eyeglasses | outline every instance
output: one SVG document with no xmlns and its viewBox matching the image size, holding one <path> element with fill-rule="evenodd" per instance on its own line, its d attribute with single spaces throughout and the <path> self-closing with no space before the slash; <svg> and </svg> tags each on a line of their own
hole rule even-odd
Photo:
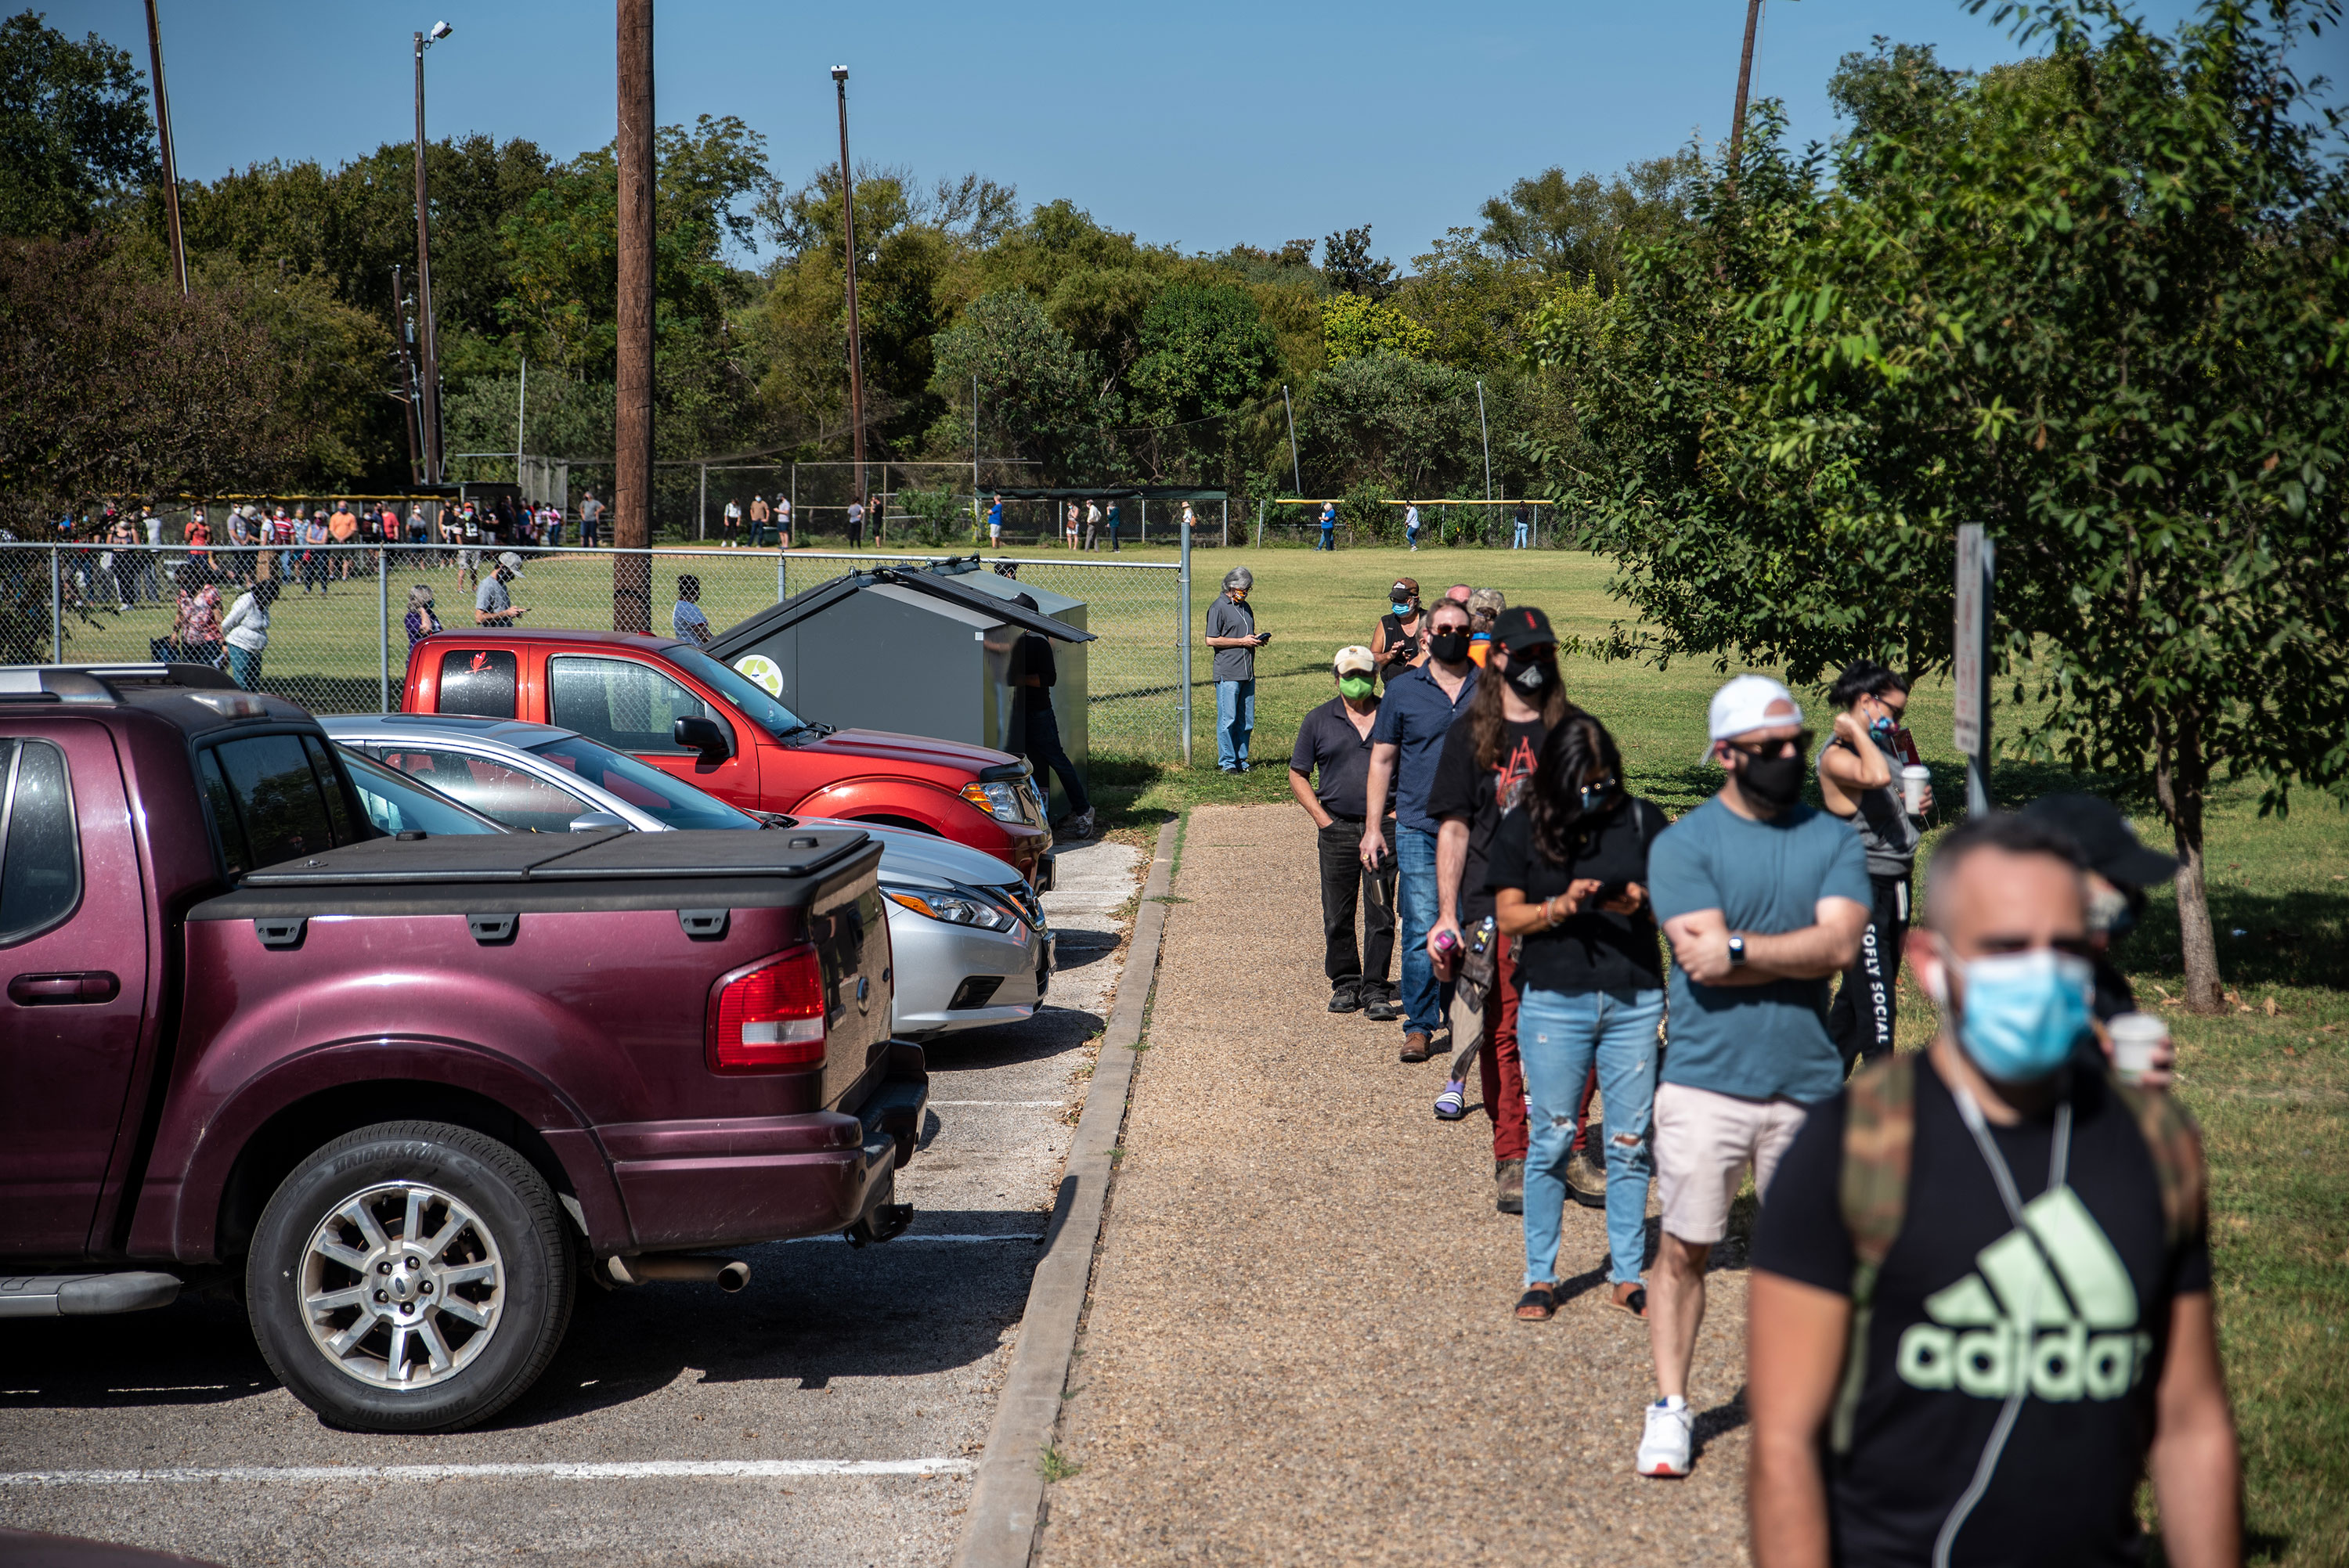
<svg viewBox="0 0 2349 1568">
<path fill-rule="evenodd" d="M 1755 760 L 1792 755 L 1799 756 L 1808 753 L 1816 733 L 1806 727 L 1794 738 L 1745 744 L 1725 741 L 1722 744 Z"/>
</svg>

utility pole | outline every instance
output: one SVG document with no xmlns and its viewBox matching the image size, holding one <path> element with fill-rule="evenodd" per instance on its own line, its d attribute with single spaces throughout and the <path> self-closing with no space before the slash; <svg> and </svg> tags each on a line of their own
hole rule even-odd
<svg viewBox="0 0 2349 1568">
<path fill-rule="evenodd" d="M 861 504 L 865 495 L 865 435 L 861 371 L 861 344 L 856 289 L 856 248 L 854 218 L 854 193 L 845 99 L 847 67 L 835 65 L 831 73 L 836 86 L 840 135 L 850 382 L 855 482 L 854 500 Z"/>
<path fill-rule="evenodd" d="M 978 412 L 979 377 L 975 373 L 973 378 L 972 418 L 973 442 L 974 539 L 979 517 L 980 456 Z"/>
<path fill-rule="evenodd" d="M 397 264 L 392 267 L 398 359 L 404 392 L 404 432 L 408 440 L 411 484 L 421 483 L 420 453 L 419 442 L 419 390 L 411 351 L 413 334 L 402 285 L 402 268 Z"/>
<path fill-rule="evenodd" d="M 637 552 L 648 548 L 653 464 L 655 110 L 652 0 L 617 0 L 617 365 L 614 514 L 614 630 L 630 632 L 649 631 L 649 558 Z"/>
<path fill-rule="evenodd" d="M 1728 160 L 1728 191 L 1733 198 L 1739 171 L 1744 122 L 1746 115 L 1753 57 L 1762 12 L 1764 0 L 1749 0 L 1737 85 Z"/>
<path fill-rule="evenodd" d="M 156 0 L 146 0 L 146 15 L 150 45 L 151 82 L 160 153 L 169 238 L 177 278 L 184 298 L 191 292 L 176 178 L 175 151 L 170 119 Z"/>
<path fill-rule="evenodd" d="M 1293 476 L 1298 496 L 1302 499 L 1301 464 L 1299 459 L 1292 408 L 1288 387 L 1283 385 L 1284 408 L 1288 418 L 1288 427 L 1292 453 Z"/>
<path fill-rule="evenodd" d="M 520 359 L 520 387 L 518 391 L 516 449 L 516 481 L 518 488 L 523 486 L 524 436 L 526 414 L 527 359 L 525 356 Z M 532 499 L 525 495 L 524 500 Z"/>
<path fill-rule="evenodd" d="M 414 165 L 418 259 L 419 383 L 422 399 L 419 410 L 425 484 L 441 484 L 444 472 L 439 407 L 439 370 L 437 354 L 437 329 L 430 291 L 429 201 L 426 166 L 424 56 L 431 44 L 449 36 L 454 29 L 443 20 L 429 30 L 414 34 L 414 86 L 415 106 Z"/>
<path fill-rule="evenodd" d="M 1489 503 L 1492 500 L 1492 489 L 1489 438 L 1489 428 L 1486 418 L 1485 398 L 1481 377 L 1476 380 L 1480 422 L 1480 431 L 1483 440 L 1485 469 L 1485 499 Z"/>
</svg>

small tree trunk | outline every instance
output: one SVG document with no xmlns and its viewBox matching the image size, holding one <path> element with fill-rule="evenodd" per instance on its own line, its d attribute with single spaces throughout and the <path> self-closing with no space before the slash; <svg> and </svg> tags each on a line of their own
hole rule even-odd
<svg viewBox="0 0 2349 1568">
<path fill-rule="evenodd" d="M 2198 730 L 2189 720 L 2179 729 L 2173 756 L 2158 758 L 2155 777 L 2158 799 L 2171 825 L 2180 865 L 2175 882 L 2188 1007 L 2196 1013 L 2218 1013 L 2224 1006 L 2214 937 L 2207 900 L 2203 836 L 2203 811 L 2208 768 L 2199 749 Z"/>
</svg>

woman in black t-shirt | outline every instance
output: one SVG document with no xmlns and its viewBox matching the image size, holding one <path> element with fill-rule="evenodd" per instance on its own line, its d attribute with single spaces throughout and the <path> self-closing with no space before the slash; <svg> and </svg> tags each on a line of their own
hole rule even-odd
<svg viewBox="0 0 2349 1568">
<path fill-rule="evenodd" d="M 1517 1040 L 1531 1109 L 1525 1195 L 1526 1290 L 1516 1309 L 1520 1317 L 1543 1320 L 1555 1313 L 1565 1167 L 1571 1152 L 1576 1100 L 1595 1061 L 1603 1101 L 1607 1212 L 1613 1304 L 1643 1317 L 1647 1300 L 1640 1281 L 1649 1174 L 1649 1125 L 1658 1072 L 1658 1028 L 1664 1005 L 1658 934 L 1646 892 L 1648 848 L 1667 821 L 1656 806 L 1624 793 L 1619 753 L 1598 720 L 1577 711 L 1548 731 L 1523 805 L 1504 818 L 1493 843 L 1487 874 L 1499 930 L 1510 937 L 1519 964 Z"/>
</svg>

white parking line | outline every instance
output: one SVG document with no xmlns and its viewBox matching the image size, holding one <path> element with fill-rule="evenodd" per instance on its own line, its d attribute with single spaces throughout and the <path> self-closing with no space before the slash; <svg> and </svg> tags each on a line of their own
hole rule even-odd
<svg viewBox="0 0 2349 1568">
<path fill-rule="evenodd" d="M 177 1468 L 140 1470 L 39 1470 L 0 1474 L 0 1486 L 48 1487 L 251 1482 L 378 1481 L 398 1483 L 470 1480 L 542 1479 L 573 1480 L 603 1480 L 674 1478 L 756 1480 L 838 1476 L 905 1476 L 965 1475 L 975 1470 L 974 1460 L 935 1457 L 906 1460 L 838 1460 L 438 1464 L 362 1466 Z"/>
</svg>

